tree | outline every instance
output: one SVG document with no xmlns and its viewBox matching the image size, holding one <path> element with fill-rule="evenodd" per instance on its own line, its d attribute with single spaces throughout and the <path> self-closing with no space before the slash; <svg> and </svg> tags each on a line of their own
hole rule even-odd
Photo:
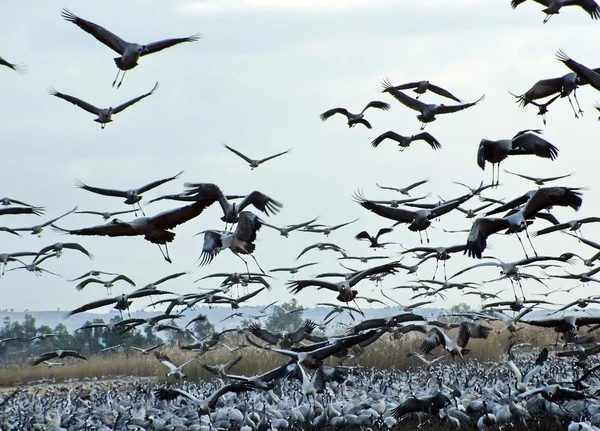
<svg viewBox="0 0 600 431">
<path fill-rule="evenodd" d="M 199 339 L 206 337 L 214 333 L 215 331 L 214 325 L 207 319 L 203 319 L 201 320 L 197 320 L 194 324 L 194 330 L 195 336 Z"/>
<path fill-rule="evenodd" d="M 457 316 L 451 316 L 452 314 L 461 313 L 467 313 L 473 311 L 473 310 L 468 304 L 464 303 L 460 303 L 451 307 L 449 312 L 450 316 L 446 316 L 442 319 L 449 323 L 454 323 L 463 322 L 464 318 Z"/>
<path fill-rule="evenodd" d="M 304 308 L 298 304 L 297 300 L 294 298 L 289 302 L 284 303 L 280 306 L 276 305 L 273 310 L 273 312 L 269 317 L 266 323 L 266 330 L 277 332 L 282 331 L 291 331 L 299 327 L 303 322 L 302 316 Z"/>
</svg>

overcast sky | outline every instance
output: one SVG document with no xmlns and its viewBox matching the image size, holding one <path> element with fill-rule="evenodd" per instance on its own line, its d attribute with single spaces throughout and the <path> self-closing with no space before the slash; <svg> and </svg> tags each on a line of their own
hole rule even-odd
<svg viewBox="0 0 600 431">
<path fill-rule="evenodd" d="M 596 188 L 599 126 L 593 102 L 600 97 L 593 88 L 583 86 L 577 94 L 585 115 L 576 120 L 566 98 L 551 105 L 546 128 L 532 106 L 520 109 L 508 91 L 521 95 L 540 79 L 560 76 L 570 71 L 554 57 L 558 48 L 587 66 L 599 67 L 593 40 L 599 40 L 599 24 L 578 8 L 565 8 L 545 25 L 540 5 L 528 1 L 513 11 L 509 1 L 309 0 L 97 1 L 71 4 L 50 0 L 3 2 L 1 56 L 12 63 L 25 62 L 30 72 L 24 76 L 0 67 L 2 144 L 0 194 L 47 208 L 44 216 L 2 216 L 0 226 L 21 227 L 36 225 L 78 206 L 79 210 L 115 211 L 129 209 L 122 199 L 100 196 L 74 187 L 75 179 L 96 187 L 130 189 L 186 170 L 181 178 L 145 194 L 142 203 L 161 194 L 182 192 L 184 181 L 216 183 L 226 194 L 245 194 L 257 189 L 284 204 L 281 212 L 268 221 L 279 226 L 307 221 L 319 215 L 319 223 L 336 224 L 359 217 L 359 221 L 326 237 L 321 234 L 293 232 L 287 240 L 266 226 L 259 232 L 255 256 L 265 269 L 316 261 L 322 263 L 295 276 L 305 279 L 323 271 L 342 271 L 335 253 L 312 251 L 295 261 L 302 248 L 323 240 L 343 246 L 351 255 L 370 255 L 369 245 L 352 238 L 363 228 L 372 233 L 392 224 L 354 203 L 351 194 L 360 188 L 369 199 L 394 199 L 401 195 L 378 189 L 374 183 L 401 187 L 430 176 L 431 181 L 412 194 L 431 193 L 430 201 L 466 193 L 454 180 L 474 185 L 491 180 L 491 170 L 481 171 L 475 162 L 479 140 L 509 138 L 524 128 L 544 128 L 544 137 L 560 149 L 555 162 L 530 156 L 507 159 L 503 168 L 540 177 L 577 172 L 557 185 L 590 186 L 579 214 L 561 207 L 552 212 L 562 221 L 594 215 L 599 202 Z M 216 204 L 194 220 L 175 228 L 176 238 L 170 247 L 173 264 L 165 263 L 156 247 L 141 237 L 120 238 L 63 236 L 46 228 L 40 238 L 24 233 L 21 239 L 0 231 L 0 252 L 35 251 L 56 241 L 81 243 L 96 257 L 91 261 L 79 253 L 67 249 L 61 258 L 47 260 L 42 267 L 65 276 L 36 275 L 22 270 L 8 272 L 0 281 L 0 308 L 38 310 L 71 309 L 107 295 L 102 285 L 91 285 L 78 293 L 67 280 L 92 269 L 124 273 L 142 286 L 174 272 L 191 271 L 191 275 L 163 285 L 164 289 L 183 294 L 218 285 L 216 280 L 193 284 L 194 280 L 217 271 L 244 271 L 243 263 L 226 249 L 206 268 L 195 264 L 202 247 L 202 236 L 191 237 L 203 229 L 223 229 L 221 208 Z M 455 114 L 442 115 L 425 129 L 438 139 L 443 148 L 435 152 L 421 140 L 400 153 L 392 140 L 372 149 L 370 141 L 389 129 L 408 136 L 420 132 L 416 113 L 377 89 L 386 76 L 395 84 L 427 79 L 468 102 L 487 96 L 480 105 Z M 202 39 L 141 58 L 137 68 L 128 72 L 120 89 L 110 87 L 117 71 L 113 61 L 117 54 L 60 16 L 62 6 L 132 42 L 142 43 L 200 33 Z M 48 85 L 100 107 L 114 106 L 149 91 L 158 80 L 159 91 L 118 115 L 103 131 L 90 113 L 46 93 Z M 429 232 L 432 246 L 466 243 L 466 234 L 447 234 L 442 229 L 469 229 L 472 223 L 457 211 L 434 222 Z M 318 114 L 339 105 L 357 113 L 371 99 L 391 103 L 391 111 L 367 110 L 372 131 L 359 125 L 350 129 L 341 115 L 322 122 Z M 587 258 L 595 251 L 560 233 L 533 239 L 540 255 L 577 251 Z M 524 256 L 516 237 L 494 235 L 489 253 L 509 262 Z M 484 194 L 498 198 L 513 198 L 537 186 L 501 172 L 502 187 Z M 291 148 L 291 152 L 252 171 L 245 162 L 223 148 L 221 141 L 257 159 Z M 259 295 L 251 304 L 290 300 L 285 275 L 279 272 L 269 295 Z M 105 223 L 100 216 L 73 214 L 56 223 L 63 228 L 76 229 Z M 382 240 L 399 242 L 406 248 L 419 245 L 419 236 L 401 225 Z M 335 294 L 308 288 L 296 297 L 306 306 L 335 299 Z M 448 276 L 477 261 L 458 254 L 447 263 Z M 480 299 L 453 291 L 442 304 L 468 303 L 477 307 Z M 498 270 L 475 270 L 459 280 L 483 281 L 498 275 Z M 163 201 L 144 208 L 147 216 L 179 206 L 177 202 Z M 512 295 L 508 280 L 485 286 L 491 292 L 503 289 L 506 299 Z M 385 280 L 386 289 L 416 279 L 402 274 Z M 581 289 L 550 297 L 562 303 L 588 291 Z M 421 278 L 432 277 L 436 260 L 430 260 L 418 270 Z M 357 286 L 361 294 L 382 298 L 368 281 Z M 598 239 L 598 228 L 588 224 L 582 231 L 589 239 Z M 531 281 L 524 284 L 529 294 L 544 291 L 544 286 Z M 390 293 L 401 303 L 411 303 L 406 290 Z M 394 257 L 404 249 L 392 246 L 377 253 Z M 428 93 L 422 101 L 452 103 Z M 112 294 L 127 293 L 131 288 L 117 285 Z M 481 204 L 475 198 L 464 206 L 470 208 Z M 532 230 L 548 226 L 539 220 Z"/>
</svg>

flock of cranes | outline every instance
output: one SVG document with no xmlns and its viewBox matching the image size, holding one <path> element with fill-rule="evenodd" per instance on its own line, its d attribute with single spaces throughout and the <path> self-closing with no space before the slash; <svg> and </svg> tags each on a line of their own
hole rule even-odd
<svg viewBox="0 0 600 431">
<path fill-rule="evenodd" d="M 106 330 L 122 334 L 145 325 L 162 330 L 184 331 L 174 323 L 189 310 L 218 303 L 232 308 L 232 318 L 246 301 L 259 302 L 277 288 L 272 273 L 287 272 L 290 276 L 285 286 L 294 295 L 307 290 L 326 292 L 331 310 L 322 322 L 307 321 L 299 328 L 281 334 L 265 330 L 259 323 L 272 303 L 264 308 L 249 327 L 232 328 L 180 347 L 195 354 L 178 366 L 160 345 L 138 349 L 143 356 L 152 353 L 166 367 L 170 387 L 153 387 L 143 399 L 161 414 L 193 408 L 185 429 L 243 428 L 247 431 L 291 428 L 357 425 L 392 429 L 407 417 L 417 414 L 418 421 L 458 428 L 473 426 L 486 430 L 499 425 L 537 424 L 530 401 L 542 400 L 542 408 L 553 419 L 565 424 L 572 419 L 580 430 L 600 425 L 597 415 L 596 341 L 576 347 L 578 329 L 600 324 L 600 316 L 584 312 L 589 305 L 600 303 L 600 297 L 591 292 L 566 305 L 552 302 L 552 293 L 574 289 L 573 285 L 552 291 L 547 285 L 572 279 L 587 287 L 600 281 L 595 277 L 600 245 L 581 234 L 582 226 L 600 221 L 592 216 L 563 222 L 553 212 L 558 206 L 577 211 L 584 207 L 586 188 L 544 184 L 569 178 L 569 173 L 539 179 L 527 173 L 506 172 L 539 186 L 510 200 L 488 198 L 484 192 L 500 189 L 499 165 L 510 156 L 531 155 L 552 161 L 559 157 L 559 147 L 543 138 L 540 129 L 525 129 L 510 138 L 495 140 L 482 138 L 471 159 L 483 170 L 492 163 L 492 183 L 486 184 L 478 177 L 475 187 L 459 183 L 469 191 L 455 197 L 424 202 L 430 195 L 411 197 L 411 191 L 428 183 L 426 178 L 404 187 L 378 186 L 408 196 L 404 199 L 369 200 L 362 190 L 355 190 L 356 215 L 372 213 L 391 225 L 352 233 L 353 241 L 364 241 L 368 256 L 353 256 L 336 242 L 317 242 L 302 248 L 294 261 L 318 251 L 367 264 L 364 268 L 308 276 L 307 271 L 318 261 L 271 269 L 260 265 L 254 252 L 270 245 L 259 241 L 265 226 L 280 233 L 280 244 L 292 236 L 341 235 L 351 230 L 357 220 L 345 215 L 336 226 L 320 224 L 317 214 L 300 214 L 296 223 L 280 227 L 275 220 L 285 209 L 287 196 L 272 197 L 260 191 L 228 196 L 213 182 L 185 182 L 180 193 L 160 195 L 141 208 L 142 194 L 180 179 L 184 172 L 136 188 L 114 189 L 87 185 L 77 179 L 75 186 L 92 194 L 123 199 L 130 209 L 110 212 L 80 211 L 78 207 L 35 226 L 11 228 L 14 220 L 42 216 L 47 209 L 9 197 L 0 199 L 0 235 L 20 236 L 23 231 L 46 239 L 46 228 L 70 237 L 82 237 L 81 242 L 57 242 L 32 250 L 1 251 L 2 283 L 9 281 L 13 270 L 23 269 L 37 275 L 59 275 L 43 267 L 69 249 L 92 259 L 102 257 L 86 245 L 85 236 L 139 236 L 158 247 L 165 262 L 173 263 L 167 246 L 176 240 L 175 227 L 187 223 L 202 226 L 202 247 L 198 251 L 198 266 L 208 266 L 226 248 L 244 263 L 243 270 L 208 275 L 199 279 L 224 278 L 218 287 L 179 295 L 159 284 L 181 285 L 188 271 L 173 273 L 137 289 L 134 280 L 125 274 L 93 270 L 70 280 L 75 291 L 89 291 L 94 284 L 105 286 L 107 295 L 69 311 L 64 318 L 109 306 L 119 311 L 124 320 L 106 325 Z M 388 138 L 397 142 L 400 150 L 421 139 L 435 150 L 447 151 L 433 135 L 422 130 L 439 115 L 479 109 L 486 95 L 466 104 L 449 91 L 426 80 L 394 85 L 386 78 L 378 92 L 417 112 L 422 131 L 409 137 L 390 130 L 371 140 L 374 148 Z M 274 352 L 287 359 L 277 368 L 253 377 L 230 372 L 243 358 L 224 364 L 202 364 L 222 382 L 206 398 L 201 390 L 182 383 L 184 372 L 210 350 L 219 349 L 228 332 L 236 332 L 248 341 L 243 347 Z M 392 386 L 393 376 L 382 370 L 378 379 L 358 369 L 324 364 L 328 358 L 357 358 L 366 348 L 388 333 L 421 338 L 420 352 L 409 352 L 424 365 L 405 379 L 406 386 Z M 583 113 L 575 91 L 586 84 L 600 92 L 600 68 L 593 69 L 575 61 L 559 50 L 556 58 L 572 71 L 560 78 L 542 79 L 516 99 L 522 106 L 537 105 L 545 123 L 549 104 L 567 97 L 577 118 Z M 198 35 L 140 45 L 126 42 L 106 29 L 63 8 L 62 16 L 119 54 L 114 60 L 118 71 L 112 87 L 121 87 L 126 71 L 135 68 L 140 58 L 184 42 L 198 41 Z M 503 380 L 501 371 L 469 361 L 469 340 L 488 339 L 497 320 L 509 334 L 511 346 L 502 365 L 515 379 Z M 428 317 L 418 309 L 450 294 L 481 296 L 481 311 L 460 314 L 461 323 L 447 324 Z M 554 328 L 561 341 L 554 346 L 537 346 L 517 364 L 513 350 L 523 327 Z M 456 244 L 445 246 L 430 243 L 429 231 L 460 211 L 472 224 Z M 344 108 L 332 108 L 319 115 L 324 122 L 336 114 L 345 115 L 349 129 L 358 124 L 374 129 L 364 114 L 397 110 L 400 106 L 374 99 L 357 115 Z M 557 256 L 538 254 L 532 238 L 549 235 L 566 239 L 571 248 L 581 244 L 596 250 L 596 254 L 587 260 L 571 249 Z M 50 93 L 96 115 L 102 128 L 123 110 L 155 92 L 158 82 L 151 91 L 113 108 L 100 109 L 80 99 L 50 89 Z M 508 263 L 490 254 L 489 241 L 502 233 L 518 237 L 523 257 Z M 600 18 L 600 7 L 592 0 L 540 0 L 547 20 L 564 6 L 580 6 L 594 19 Z M 33 367 L 44 362 L 48 367 L 66 363 L 49 361 L 69 357 L 86 360 L 82 353 L 57 348 L 32 360 Z M 223 147 L 248 163 L 251 169 L 269 169 L 263 163 L 285 155 L 291 159 L 290 149 L 256 160 L 223 143 Z M 165 309 L 149 319 L 132 318 L 128 313 L 133 303 L 142 304 L 145 299 Z M 361 304 L 396 304 L 388 318 L 366 319 Z M 379 238 L 412 238 L 399 224 L 418 234 L 421 245 L 392 252 L 396 242 L 381 242 Z M 500 268 L 500 278 L 480 283 L 463 275 L 483 266 Z M 101 216 L 107 223 L 74 229 L 69 223 L 73 213 Z M 466 266 L 447 277 L 446 261 L 456 254 L 483 260 Z M 365 396 L 368 402 L 354 418 L 336 409 L 335 403 L 353 404 Z M 9 409 L 30 408 L 18 390 L 0 402 Z M 216 425 L 223 403 L 232 415 L 234 401 L 246 398 L 245 407 L 235 406 L 241 417 L 228 417 L 224 424 Z M 494 282 L 508 279 L 512 286 L 508 301 L 491 292 Z M 345 334 L 333 334 L 334 319 L 346 313 L 353 321 Z M 156 201 L 180 202 L 177 207 L 151 215 L 145 215 Z M 432 280 L 416 276 L 421 265 L 435 259 L 436 265 Z M 263 404 L 262 427 L 252 419 L 248 402 Z M 413 291 L 409 306 L 391 298 L 391 291 Z M 401 273 L 416 277 L 406 284 L 390 288 L 389 281 Z M 59 411 L 44 420 L 57 429 L 67 421 Z M 222 209 L 221 223 L 204 213 L 214 204 Z M 530 282 L 543 285 L 545 299 L 534 299 Z M 267 404 L 287 412 L 287 418 L 266 415 Z M 587 359 L 580 372 L 572 370 L 570 356 Z M 450 98 L 455 104 L 422 102 L 428 96 Z M 129 429 L 129 423 L 118 424 L 123 415 L 132 415 L 131 409 L 113 420 L 113 429 Z M 142 415 L 139 420 L 149 429 L 157 429 L 156 420 Z M 112 289 L 118 281 L 130 291 L 113 296 Z M 308 410 L 293 420 L 290 411 L 306 405 Z M 1 59 L 1 64 L 21 73 L 25 68 Z M 573 406 L 559 414 L 554 407 L 567 401 Z M 476 396 L 484 401 L 467 413 L 466 409 Z M 579 273 L 569 270 L 579 259 L 585 268 Z M 132 213 L 135 218 L 128 222 L 112 216 Z M 596 411 L 584 411 L 582 400 L 594 404 Z M 19 413 L 13 419 L 15 429 L 23 426 Z M 258 271 L 251 272 L 246 256 L 252 259 Z M 367 294 L 369 281 L 373 285 L 378 294 Z M 326 335 L 312 334 L 316 328 L 328 330 Z M 78 429 L 73 414 L 68 429 Z M 443 279 L 437 275 L 440 260 L 444 270 Z M 131 247 L 146 247 L 141 239 Z M 522 235 L 527 238 L 531 252 L 524 245 Z M 188 405 L 179 404 L 180 397 L 188 399 Z M 0 344 L 25 340 L 0 340 Z M 413 89 L 415 98 L 404 93 Z M 377 396 L 369 399 L 375 386 Z M 513 8 L 524 1 L 512 1 Z M 431 352 L 445 352 L 438 358 Z M 95 395 L 94 404 L 104 397 Z"/>
</svg>

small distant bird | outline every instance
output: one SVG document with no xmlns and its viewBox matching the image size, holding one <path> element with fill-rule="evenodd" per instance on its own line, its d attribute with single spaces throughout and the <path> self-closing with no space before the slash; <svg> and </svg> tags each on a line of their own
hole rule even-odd
<svg viewBox="0 0 600 431">
<path fill-rule="evenodd" d="M 138 351 L 143 355 L 147 355 L 152 351 L 164 345 L 165 343 L 163 342 L 156 345 L 152 346 L 148 348 L 141 348 L 133 346 L 130 346 L 131 349 Z"/>
<path fill-rule="evenodd" d="M 341 114 L 347 117 L 348 125 L 350 128 L 357 124 L 362 124 L 369 129 L 373 129 L 371 125 L 364 117 L 364 113 L 369 107 L 380 109 L 386 111 L 390 109 L 390 105 L 387 103 L 379 101 L 370 101 L 365 107 L 359 114 L 353 114 L 344 108 L 334 108 L 329 110 L 325 112 L 320 115 L 320 119 L 324 121 L 336 114 Z"/>
<path fill-rule="evenodd" d="M 60 257 L 64 249 L 68 249 L 77 250 L 89 257 L 91 259 L 93 259 L 93 255 L 86 250 L 83 246 L 77 243 L 62 243 L 58 242 L 48 246 L 41 249 L 38 253 L 38 255 L 34 258 L 33 263 L 35 263 L 39 257 L 50 251 L 55 252 L 55 257 Z"/>
<path fill-rule="evenodd" d="M 457 102 L 457 103 L 461 103 L 461 100 L 456 97 L 446 90 L 440 87 L 433 84 L 426 80 L 408 83 L 393 87 L 397 90 L 401 90 L 414 89 L 413 91 L 417 94 L 416 99 L 419 99 L 420 95 L 424 94 L 428 90 L 439 95 L 453 100 Z"/>
<path fill-rule="evenodd" d="M 21 63 L 17 64 L 10 63 L 2 58 L 1 56 L 0 58 L 0 65 L 6 66 L 7 67 L 13 70 L 22 75 L 27 73 L 27 71 L 26 66 Z"/>
<path fill-rule="evenodd" d="M 406 187 L 402 188 L 397 188 L 385 186 L 382 186 L 376 183 L 376 184 L 379 188 L 389 190 L 396 191 L 404 195 L 409 196 L 410 196 L 410 190 L 411 190 L 430 181 L 430 177 L 420 181 L 418 181 Z"/>
<path fill-rule="evenodd" d="M 303 255 L 307 252 L 312 249 L 317 249 L 321 251 L 328 250 L 336 251 L 337 252 L 341 254 L 345 257 L 347 256 L 345 250 L 338 246 L 332 243 L 316 243 L 303 249 L 301 253 L 297 256 L 296 260 L 297 260 Z"/>
<path fill-rule="evenodd" d="M 223 146 L 249 163 L 251 170 L 253 170 L 263 163 L 267 161 L 288 153 L 291 149 L 291 148 L 287 150 L 265 158 L 256 160 L 257 159 L 252 159 L 246 156 L 240 152 L 229 146 L 223 143 Z"/>
<path fill-rule="evenodd" d="M 592 19 L 600 19 L 600 6 L 593 0 L 533 0 L 547 8 L 541 10 L 546 14 L 544 21 L 544 23 L 548 22 L 552 15 L 559 14 L 560 9 L 564 6 L 578 6 L 587 12 Z M 527 0 L 511 0 L 511 7 L 514 9 Z"/>
<path fill-rule="evenodd" d="M 499 166 L 508 156 L 515 155 L 535 155 L 539 157 L 555 160 L 558 155 L 558 148 L 538 135 L 542 131 L 538 130 L 527 129 L 519 132 L 510 139 L 492 140 L 482 139 L 478 148 L 477 157 L 477 163 L 480 168 L 485 171 L 486 162 L 492 163 L 492 184 L 499 185 Z M 498 164 L 497 171 L 497 181 L 494 175 L 494 166 Z"/>
<path fill-rule="evenodd" d="M 517 173 L 511 172 L 505 169 L 504 168 L 504 172 L 533 182 L 539 186 L 544 186 L 548 182 L 556 181 L 557 180 L 566 178 L 574 174 L 571 173 L 564 175 L 552 177 L 544 177 L 546 178 L 538 177 L 533 177 Z"/>
<path fill-rule="evenodd" d="M 118 275 L 111 280 L 107 281 L 103 281 L 95 278 L 88 278 L 79 283 L 75 288 L 79 291 L 83 290 L 88 284 L 92 283 L 96 283 L 104 285 L 110 295 L 110 293 L 112 288 L 117 281 L 123 281 L 128 283 L 132 286 L 136 286 L 135 282 L 126 276 L 121 274 L 122 275 Z"/>
<path fill-rule="evenodd" d="M 426 142 L 430 145 L 432 149 L 436 150 L 441 148 L 441 144 L 430 134 L 427 132 L 423 132 L 416 135 L 407 136 L 403 136 L 392 131 L 388 131 L 375 138 L 370 144 L 375 148 L 385 139 L 391 139 L 397 142 L 399 147 L 401 151 L 410 146 L 411 143 L 418 140 L 422 140 Z"/>
<path fill-rule="evenodd" d="M 104 220 L 108 220 L 115 216 L 125 214 L 133 213 L 137 212 L 137 209 L 132 209 L 130 210 L 119 211 L 113 212 L 108 212 L 86 211 L 77 211 L 74 213 L 79 214 L 89 214 L 102 216 Z"/>
<path fill-rule="evenodd" d="M 115 273 L 106 272 L 94 270 L 91 270 L 79 277 L 69 280 L 67 281 L 72 282 L 88 277 L 97 277 L 103 274 L 106 275 L 118 275 Z"/>
<path fill-rule="evenodd" d="M 432 104 L 426 104 L 405 94 L 398 90 L 386 79 L 382 84 L 383 88 L 382 92 L 386 92 L 390 94 L 400 102 L 409 108 L 421 112 L 417 117 L 422 123 L 421 130 L 425 128 L 426 124 L 436 120 L 436 115 L 458 112 L 459 111 L 474 106 L 485 99 L 485 94 L 477 101 L 470 103 L 456 105 Z"/>
<path fill-rule="evenodd" d="M 130 306 L 133 302 L 132 299 L 144 297 L 152 295 L 171 294 L 171 292 L 154 290 L 148 290 L 146 291 L 137 291 L 127 295 L 126 294 L 122 294 L 115 297 L 94 301 L 77 308 L 69 312 L 65 315 L 65 319 L 73 315 L 105 306 L 114 304 L 114 308 L 121 311 L 128 310 Z"/>
<path fill-rule="evenodd" d="M 290 232 L 307 226 L 312 224 L 313 223 L 318 219 L 316 218 L 313 219 L 309 221 L 293 225 L 289 225 L 285 227 L 284 228 L 275 226 L 267 223 L 263 221 L 262 222 L 263 225 L 271 228 L 278 231 L 280 235 L 287 238 L 288 237 Z"/>
<path fill-rule="evenodd" d="M 55 350 L 57 351 L 48 352 L 43 354 L 32 363 L 33 366 L 37 365 L 45 361 L 55 358 L 61 359 L 69 356 L 85 360 L 88 360 L 84 356 L 77 352 L 73 350 Z"/>
<path fill-rule="evenodd" d="M 90 192 L 106 196 L 125 198 L 124 204 L 134 205 L 142 200 L 142 194 L 163 184 L 179 178 L 184 172 L 183 170 L 174 176 L 155 181 L 138 188 L 126 190 L 106 189 L 87 185 L 76 179 L 76 186 Z"/>
<path fill-rule="evenodd" d="M 77 210 L 77 206 L 75 208 L 68 212 L 60 216 L 50 220 L 42 224 L 30 227 L 23 228 L 19 228 L 11 229 L 17 232 L 22 231 L 30 231 L 31 234 L 40 236 L 44 228 L 50 225 L 64 217 L 72 213 Z"/>
<path fill-rule="evenodd" d="M 93 120 L 101 125 L 101 129 L 104 129 L 107 123 L 112 122 L 112 115 L 117 114 L 148 96 L 152 95 L 157 89 L 159 84 L 157 82 L 151 91 L 128 101 L 114 108 L 113 107 L 105 108 L 98 108 L 78 98 L 57 91 L 51 87 L 48 90 L 50 94 L 67 101 L 75 105 L 92 114 L 97 115 L 97 118 Z"/>
<path fill-rule="evenodd" d="M 307 225 L 299 231 L 303 232 L 322 233 L 327 237 L 335 230 L 353 223 L 359 219 L 357 218 L 351 221 L 332 226 L 328 226 L 321 224 L 313 224 Z"/>
<path fill-rule="evenodd" d="M 364 231 L 358 233 L 355 237 L 355 239 L 362 240 L 367 240 L 371 243 L 370 246 L 372 248 L 382 248 L 386 245 L 393 244 L 389 242 L 385 243 L 379 243 L 378 240 L 380 236 L 389 233 L 393 232 L 393 228 L 381 228 L 373 238 L 368 232 Z"/>
<path fill-rule="evenodd" d="M 300 269 L 310 266 L 316 265 L 319 263 L 315 262 L 305 264 L 294 267 L 286 268 L 278 268 L 272 269 L 268 272 L 288 272 L 293 275 L 297 273 Z"/>
<path fill-rule="evenodd" d="M 200 39 L 200 35 L 195 35 L 188 37 L 167 39 L 142 45 L 135 43 L 129 43 L 102 27 L 90 21 L 80 18 L 64 7 L 61 14 L 64 19 L 73 23 L 86 32 L 90 34 L 99 41 L 121 55 L 113 59 L 119 70 L 112 86 L 115 86 L 122 70 L 123 74 L 117 88 L 121 87 L 126 71 L 135 68 L 140 57 L 146 55 L 158 52 L 162 50 L 184 42 L 193 42 Z"/>
</svg>

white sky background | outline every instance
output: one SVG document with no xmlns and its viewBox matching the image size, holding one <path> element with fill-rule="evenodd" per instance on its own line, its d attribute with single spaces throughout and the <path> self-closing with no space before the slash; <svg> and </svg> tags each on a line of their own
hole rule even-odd
<svg viewBox="0 0 600 431">
<path fill-rule="evenodd" d="M 378 189 L 374 183 L 399 187 L 431 176 L 431 182 L 412 193 L 452 198 L 467 192 L 452 180 L 474 185 L 492 180 L 490 166 L 483 173 L 475 163 L 479 140 L 508 138 L 524 128 L 544 128 L 544 137 L 560 148 L 555 162 L 530 156 L 508 159 L 502 167 L 538 177 L 577 172 L 556 185 L 590 186 L 579 214 L 561 207 L 552 212 L 562 221 L 594 215 L 599 202 L 596 187 L 599 125 L 592 103 L 600 97 L 589 85 L 577 92 L 585 117 L 576 120 L 566 98 L 551 104 L 546 128 L 532 106 L 521 111 L 507 91 L 522 94 L 540 79 L 560 76 L 570 71 L 554 57 L 560 47 L 575 60 L 594 68 L 599 66 L 592 41 L 599 39 L 599 24 L 578 8 L 566 8 L 544 25 L 540 5 L 528 2 L 513 11 L 508 1 L 410 1 L 310 0 L 109 1 L 72 4 L 50 0 L 23 3 L 16 1 L 3 3 L 1 56 L 9 61 L 26 63 L 30 72 L 25 76 L 0 68 L 2 148 L 0 194 L 47 208 L 44 216 L 2 216 L 0 226 L 19 227 L 36 225 L 78 206 L 80 210 L 116 211 L 130 208 L 122 200 L 90 193 L 73 186 L 76 178 L 92 186 L 127 190 L 185 170 L 183 177 L 145 194 L 142 203 L 161 194 L 181 192 L 185 181 L 217 183 L 226 194 L 243 194 L 258 189 L 284 204 L 282 211 L 268 221 L 280 226 L 318 218 L 321 223 L 336 224 L 359 217 L 359 221 L 330 235 L 294 232 L 286 239 L 265 226 L 259 233 L 255 256 L 265 269 L 316 261 L 323 264 L 304 270 L 295 278 L 308 278 L 323 271 L 342 271 L 335 253 L 311 251 L 296 262 L 295 257 L 305 247 L 319 241 L 335 242 L 353 255 L 370 255 L 369 245 L 352 238 L 363 228 L 372 233 L 393 223 L 369 212 L 352 201 L 351 194 L 361 188 L 369 199 L 401 199 L 402 195 Z M 192 281 L 217 271 L 244 271 L 243 262 L 225 250 L 208 267 L 196 267 L 203 239 L 192 235 L 204 229 L 222 229 L 221 210 L 216 203 L 199 217 L 175 229 L 177 237 L 170 249 L 174 264 L 165 263 L 156 247 L 141 237 L 121 238 L 64 236 L 45 228 L 41 238 L 24 233 L 22 239 L 0 232 L 0 252 L 35 251 L 54 242 L 80 242 L 96 257 L 92 262 L 76 251 L 66 250 L 61 258 L 48 260 L 41 266 L 66 278 L 11 270 L 0 281 L 0 308 L 40 310 L 72 309 L 107 294 L 101 285 L 91 285 L 79 293 L 67 280 L 92 269 L 124 273 L 142 286 L 174 272 L 193 271 L 190 275 L 161 286 L 178 294 L 197 291 Z M 443 144 L 437 152 L 421 141 L 400 153 L 392 140 L 372 149 L 370 140 L 390 129 L 406 136 L 420 132 L 416 114 L 376 88 L 386 76 L 396 85 L 426 78 L 468 102 L 487 94 L 484 103 L 456 114 L 443 115 L 425 128 Z M 110 88 L 117 70 L 113 62 L 114 52 L 59 15 L 62 6 L 130 41 L 140 43 L 201 33 L 201 41 L 180 45 L 141 59 L 137 68 L 128 72 L 120 90 Z M 150 90 L 159 80 L 159 91 L 121 113 L 103 131 L 90 114 L 45 92 L 48 85 L 100 107 L 115 106 Z M 373 131 L 359 125 L 349 130 L 344 117 L 335 116 L 322 123 L 319 114 L 338 105 L 357 113 L 371 99 L 390 102 L 391 111 L 367 110 Z M 464 244 L 467 234 L 445 234 L 441 229 L 468 229 L 472 223 L 457 211 L 433 222 L 430 245 Z M 595 251 L 560 233 L 533 239 L 540 255 L 577 251 L 587 258 Z M 516 237 L 494 235 L 488 253 L 508 261 L 524 257 Z M 500 188 L 485 195 L 511 199 L 537 186 L 503 173 Z M 219 145 L 222 141 L 256 159 L 293 147 L 290 153 L 251 171 L 246 163 Z M 270 294 L 256 297 L 251 304 L 290 300 L 285 274 L 279 273 Z M 56 224 L 73 230 L 104 223 L 101 217 L 72 214 Z M 406 247 L 419 246 L 419 236 L 402 225 L 381 240 L 399 242 Z M 386 292 L 405 304 L 413 293 L 388 289 L 416 278 L 402 274 L 385 280 Z M 310 288 L 296 296 L 304 306 L 335 299 L 335 294 Z M 465 302 L 477 307 L 480 299 L 452 292 L 435 306 Z M 448 275 L 478 261 L 457 254 L 447 263 Z M 458 279 L 479 281 L 498 276 L 498 270 L 480 269 Z M 148 216 L 181 205 L 177 202 L 163 201 L 144 208 Z M 511 297 L 510 283 L 506 280 L 485 288 Z M 421 267 L 417 275 L 430 279 L 435 265 L 434 258 Z M 358 285 L 360 294 L 382 298 L 367 281 Z M 598 228 L 588 224 L 583 230 L 589 239 L 598 239 Z M 440 103 L 454 103 L 428 93 L 421 100 Z M 527 292 L 542 292 L 544 286 L 528 281 Z M 553 301 L 567 302 L 574 294 L 551 295 Z M 582 296 L 596 291 L 593 286 L 573 291 Z M 218 279 L 195 285 L 216 287 Z M 463 206 L 470 208 L 481 204 L 476 198 Z M 378 254 L 401 252 L 398 245 Z M 115 295 L 132 289 L 117 285 Z M 531 231 L 548 226 L 540 220 Z M 569 288 L 577 282 L 560 283 Z"/>
</svg>

